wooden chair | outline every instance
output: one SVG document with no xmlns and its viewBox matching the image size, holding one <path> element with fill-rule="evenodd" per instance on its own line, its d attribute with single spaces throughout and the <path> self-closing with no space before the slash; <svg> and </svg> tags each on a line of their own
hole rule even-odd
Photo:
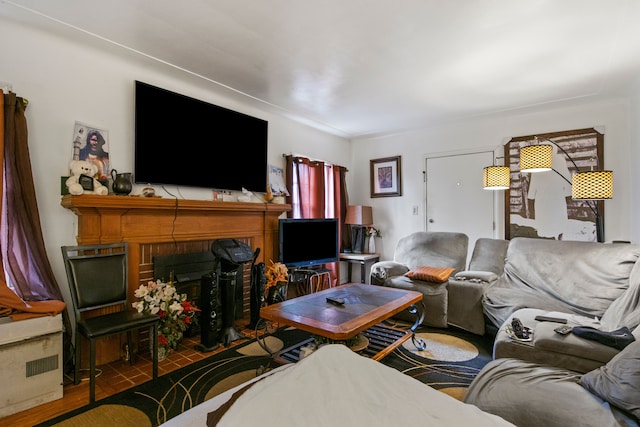
<svg viewBox="0 0 640 427">
<path fill-rule="evenodd" d="M 95 402 L 96 340 L 104 336 L 126 332 L 129 348 L 132 349 L 132 331 L 149 327 L 153 345 L 153 379 L 157 379 L 158 365 L 157 353 L 159 316 L 139 313 L 131 309 L 127 299 L 128 272 L 127 267 L 127 243 L 102 244 L 79 246 L 62 246 L 62 251 L 76 318 L 74 384 L 80 383 L 81 352 L 81 334 L 90 341 L 90 403 Z M 122 310 L 85 319 L 82 318 L 82 312 L 116 306 L 123 306 Z M 133 352 L 130 351 L 130 364 L 134 364 Z"/>
</svg>

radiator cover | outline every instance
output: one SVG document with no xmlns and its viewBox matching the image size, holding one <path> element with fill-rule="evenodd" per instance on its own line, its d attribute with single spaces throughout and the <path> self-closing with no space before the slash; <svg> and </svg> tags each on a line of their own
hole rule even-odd
<svg viewBox="0 0 640 427">
<path fill-rule="evenodd" d="M 50 401 L 62 398 L 63 394 L 63 379 L 62 330 L 62 315 L 35 318 L 18 321 L 5 321 L 0 324 L 0 377 L 4 386 L 0 388 L 0 418 L 34 407 Z"/>
</svg>

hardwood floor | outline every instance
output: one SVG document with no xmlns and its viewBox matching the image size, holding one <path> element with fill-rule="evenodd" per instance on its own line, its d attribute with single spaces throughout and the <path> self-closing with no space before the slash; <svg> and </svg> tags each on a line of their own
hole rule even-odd
<svg viewBox="0 0 640 427">
<path fill-rule="evenodd" d="M 0 426 L 31 426 L 51 419 L 86 405 L 89 403 L 89 384 L 88 377 L 79 384 L 74 386 L 72 376 L 64 376 L 63 398 L 5 417 L 0 419 Z M 103 371 L 96 379 L 96 401 L 151 380 L 152 362 L 147 351 L 138 356 L 133 366 L 127 361 L 121 360 L 97 367 Z M 222 344 L 218 349 L 208 353 L 202 353 L 194 349 L 194 346 L 200 342 L 200 337 L 184 338 L 176 351 L 171 353 L 167 359 L 159 362 L 158 374 L 160 376 L 203 359 L 226 349 Z M 255 337 L 255 330 L 245 329 L 241 331 L 242 335 L 248 339 Z M 232 343 L 231 346 L 242 344 L 245 340 L 241 339 Z M 249 322 L 238 320 L 237 326 L 245 324 Z"/>
</svg>

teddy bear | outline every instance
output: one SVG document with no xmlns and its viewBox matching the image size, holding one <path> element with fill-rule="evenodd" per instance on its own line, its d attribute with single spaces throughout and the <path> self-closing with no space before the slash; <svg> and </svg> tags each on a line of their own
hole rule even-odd
<svg viewBox="0 0 640 427">
<path fill-rule="evenodd" d="M 81 160 L 72 160 L 69 165 L 71 176 L 66 180 L 66 185 L 70 194 L 75 195 L 87 194 L 108 195 L 108 188 L 102 185 L 95 177 L 99 169 L 92 162 Z"/>
</svg>

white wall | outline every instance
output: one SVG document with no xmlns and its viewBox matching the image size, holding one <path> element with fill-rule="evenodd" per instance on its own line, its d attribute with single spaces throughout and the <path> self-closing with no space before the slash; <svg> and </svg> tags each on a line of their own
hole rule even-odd
<svg viewBox="0 0 640 427">
<path fill-rule="evenodd" d="M 640 242 L 640 120 L 637 119 L 640 117 L 640 77 L 632 89 L 631 96 L 630 119 L 630 137 L 633 142 L 631 146 L 630 159 L 630 169 L 629 178 L 631 198 L 630 204 L 631 222 L 630 239 L 634 242 Z"/>
<path fill-rule="evenodd" d="M 32 163 L 46 247 L 56 276 L 64 290 L 66 283 L 59 246 L 75 243 L 76 219 L 74 214 L 60 206 L 60 176 L 66 175 L 71 153 L 73 126 L 76 120 L 109 130 L 111 159 L 114 167 L 122 172 L 131 171 L 133 163 L 133 80 L 141 80 L 178 92 L 262 118 L 269 121 L 269 163 L 283 166 L 282 153 L 301 153 L 349 167 L 348 181 L 350 203 L 373 205 L 375 225 L 382 229 L 383 237 L 376 242 L 383 259 L 390 259 L 398 239 L 411 232 L 425 229 L 423 172 L 427 154 L 474 148 L 495 148 L 515 136 L 593 127 L 602 128 L 605 134 L 605 165 L 614 171 L 614 199 L 605 202 L 606 238 L 640 242 L 640 198 L 635 196 L 640 176 L 636 166 L 640 153 L 640 125 L 636 119 L 640 110 L 640 83 L 633 94 L 632 103 L 625 98 L 591 102 L 581 105 L 479 118 L 398 135 L 357 140 L 352 143 L 292 121 L 269 108 L 198 77 L 73 31 L 56 28 L 54 32 L 45 32 L 0 16 L 0 81 L 13 83 L 14 91 L 30 101 L 27 111 Z M 369 195 L 369 159 L 403 155 L 403 196 L 371 199 Z M 209 192 L 201 193 L 185 189 L 184 197 L 210 197 Z M 411 215 L 414 204 L 421 208 L 418 216 Z M 478 182 L 484 165 L 478 165 Z"/>
<path fill-rule="evenodd" d="M 351 184 L 350 189 L 362 189 L 350 192 L 350 203 L 373 206 L 375 225 L 380 227 L 383 233 L 382 242 L 376 242 L 381 251 L 383 259 L 391 259 L 398 239 L 412 232 L 426 230 L 424 211 L 425 185 L 422 178 L 426 155 L 434 153 L 479 148 L 492 148 L 503 145 L 512 137 L 594 127 L 605 133 L 605 168 L 614 170 L 614 199 L 605 201 L 605 231 L 607 240 L 632 240 L 640 242 L 637 230 L 632 237 L 632 203 L 639 204 L 632 196 L 632 174 L 638 179 L 632 159 L 638 157 L 638 147 L 632 152 L 629 118 L 630 108 L 628 99 L 620 98 L 555 108 L 547 108 L 543 111 L 502 114 L 498 117 L 483 117 L 392 136 L 355 140 L 352 145 L 354 163 L 350 170 Z M 402 197 L 379 198 L 370 199 L 369 194 L 369 159 L 401 155 L 404 186 Z M 488 165 L 478 165 L 478 185 L 481 185 L 482 168 Z M 416 217 L 411 213 L 414 205 L 420 206 L 421 212 Z M 640 132 L 635 124 L 635 132 Z M 635 213 L 640 208 L 635 205 Z M 503 229 L 500 237 L 504 236 Z"/>
<path fill-rule="evenodd" d="M 293 121 L 271 111 L 257 107 L 259 104 L 197 77 L 78 33 L 46 32 L 0 17 L 0 81 L 12 84 L 14 92 L 30 101 L 27 110 L 30 152 L 39 208 L 47 252 L 59 285 L 65 291 L 67 283 L 59 246 L 75 244 L 77 222 L 75 214 L 60 206 L 60 177 L 68 174 L 74 123 L 77 120 L 109 131 L 110 157 L 113 167 L 121 172 L 131 172 L 133 167 L 134 101 L 134 80 L 140 80 L 264 119 L 269 121 L 269 163 L 284 167 L 283 153 L 297 152 L 349 167 L 350 145 L 345 139 L 324 133 Z M 191 189 L 181 189 L 181 194 L 188 198 L 211 199 L 211 192 Z M 184 141 L 158 141 L 168 149 L 174 144 L 184 144 Z M 199 131 L 196 124 L 193 130 L 194 135 Z"/>
</svg>

